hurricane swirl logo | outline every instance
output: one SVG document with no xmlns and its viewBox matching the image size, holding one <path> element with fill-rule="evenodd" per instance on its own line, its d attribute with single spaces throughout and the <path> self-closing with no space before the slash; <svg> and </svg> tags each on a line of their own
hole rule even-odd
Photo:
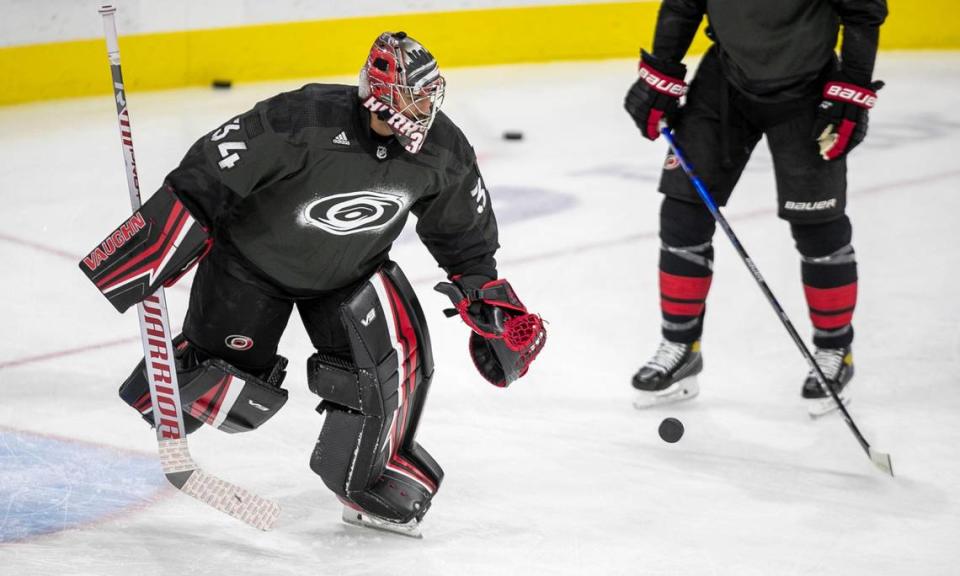
<svg viewBox="0 0 960 576">
<path fill-rule="evenodd" d="M 230 335 L 225 340 L 226 346 L 237 351 L 245 351 L 251 349 L 254 344 L 253 339 L 243 335 Z"/>
<path fill-rule="evenodd" d="M 346 235 L 380 229 L 390 223 L 403 207 L 403 201 L 401 197 L 385 193 L 369 191 L 358 191 L 325 197 L 308 204 L 304 210 L 304 215 L 309 223 L 335 235 Z"/>
</svg>

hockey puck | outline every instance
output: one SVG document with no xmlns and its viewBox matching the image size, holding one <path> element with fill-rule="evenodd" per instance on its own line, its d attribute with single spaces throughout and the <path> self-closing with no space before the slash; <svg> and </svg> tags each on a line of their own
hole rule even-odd
<svg viewBox="0 0 960 576">
<path fill-rule="evenodd" d="M 228 89 L 232 87 L 232 81 L 224 79 L 214 79 L 211 84 L 212 88 L 217 89 Z"/>
<path fill-rule="evenodd" d="M 502 136 L 503 140 L 508 140 L 517 141 L 522 140 L 524 136 L 522 131 L 505 131 Z"/>
<path fill-rule="evenodd" d="M 664 419 L 661 423 L 658 430 L 660 436 L 666 443 L 675 443 L 680 440 L 684 432 L 684 426 L 679 420 L 671 417 Z"/>
</svg>

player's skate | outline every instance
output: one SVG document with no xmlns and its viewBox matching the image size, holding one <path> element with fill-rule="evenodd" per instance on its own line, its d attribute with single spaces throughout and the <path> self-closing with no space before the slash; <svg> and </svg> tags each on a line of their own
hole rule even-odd
<svg viewBox="0 0 960 576">
<path fill-rule="evenodd" d="M 696 377 L 702 370 L 703 365 L 700 349 L 700 342 L 696 341 L 691 344 L 675 343 L 663 339 L 653 358 L 644 365 L 633 377 L 632 384 L 639 392 L 634 404 L 635 408 L 641 409 L 653 406 L 691 399 L 698 395 L 699 389 Z"/>
<path fill-rule="evenodd" d="M 844 405 L 848 404 L 850 400 L 846 393 L 846 387 L 854 375 L 852 352 L 850 347 L 836 349 L 818 348 L 813 356 L 828 383 L 837 393 Z M 837 404 L 831 397 L 820 385 L 815 373 L 811 369 L 803 385 L 802 397 L 809 400 L 808 412 L 813 419 L 827 414 L 837 409 Z"/>
<path fill-rule="evenodd" d="M 419 527 L 420 521 L 415 518 L 405 523 L 394 522 L 371 514 L 365 511 L 345 503 L 343 508 L 342 519 L 345 523 L 357 526 L 376 529 L 394 533 L 414 538 L 423 538 Z"/>
</svg>

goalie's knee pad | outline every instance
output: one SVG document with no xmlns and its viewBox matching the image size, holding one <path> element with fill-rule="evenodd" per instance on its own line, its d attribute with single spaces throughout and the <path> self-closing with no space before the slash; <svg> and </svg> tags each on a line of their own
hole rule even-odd
<svg viewBox="0 0 960 576">
<path fill-rule="evenodd" d="M 183 413 L 184 425 L 188 434 L 206 424 L 230 433 L 243 432 L 257 428 L 274 415 L 286 402 L 289 393 L 279 387 L 285 376 L 286 359 L 278 355 L 263 379 L 242 371 L 217 358 L 198 359 L 196 352 L 182 335 L 174 339 L 178 384 Z M 144 362 L 142 360 L 118 391 L 124 401 L 139 411 L 149 424 L 154 425 L 153 410 Z"/>
<path fill-rule="evenodd" d="M 396 264 L 389 262 L 357 290 L 340 308 L 341 320 L 349 335 L 352 359 L 347 360 L 314 353 L 308 362 L 308 382 L 311 390 L 324 400 L 317 409 L 326 413 L 324 424 L 311 458 L 310 466 L 341 499 L 379 517 L 398 522 L 422 518 L 443 477 L 442 469 L 415 440 L 416 430 L 433 372 L 433 365 L 428 333 L 421 308 L 410 285 Z"/>
</svg>

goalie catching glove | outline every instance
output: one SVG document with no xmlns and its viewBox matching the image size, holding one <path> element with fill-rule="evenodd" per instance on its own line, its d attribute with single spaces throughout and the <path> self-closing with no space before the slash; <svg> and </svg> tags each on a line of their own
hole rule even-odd
<svg viewBox="0 0 960 576">
<path fill-rule="evenodd" d="M 442 282 L 435 285 L 436 290 L 448 296 L 456 308 L 444 311 L 449 318 L 458 314 L 472 330 L 469 342 L 470 354 L 479 372 L 486 380 L 499 387 L 505 387 L 526 373 L 529 366 L 543 348 L 546 340 L 546 331 L 539 315 L 529 313 L 505 279 L 487 281 L 485 277 L 453 277 L 453 282 Z"/>
</svg>

